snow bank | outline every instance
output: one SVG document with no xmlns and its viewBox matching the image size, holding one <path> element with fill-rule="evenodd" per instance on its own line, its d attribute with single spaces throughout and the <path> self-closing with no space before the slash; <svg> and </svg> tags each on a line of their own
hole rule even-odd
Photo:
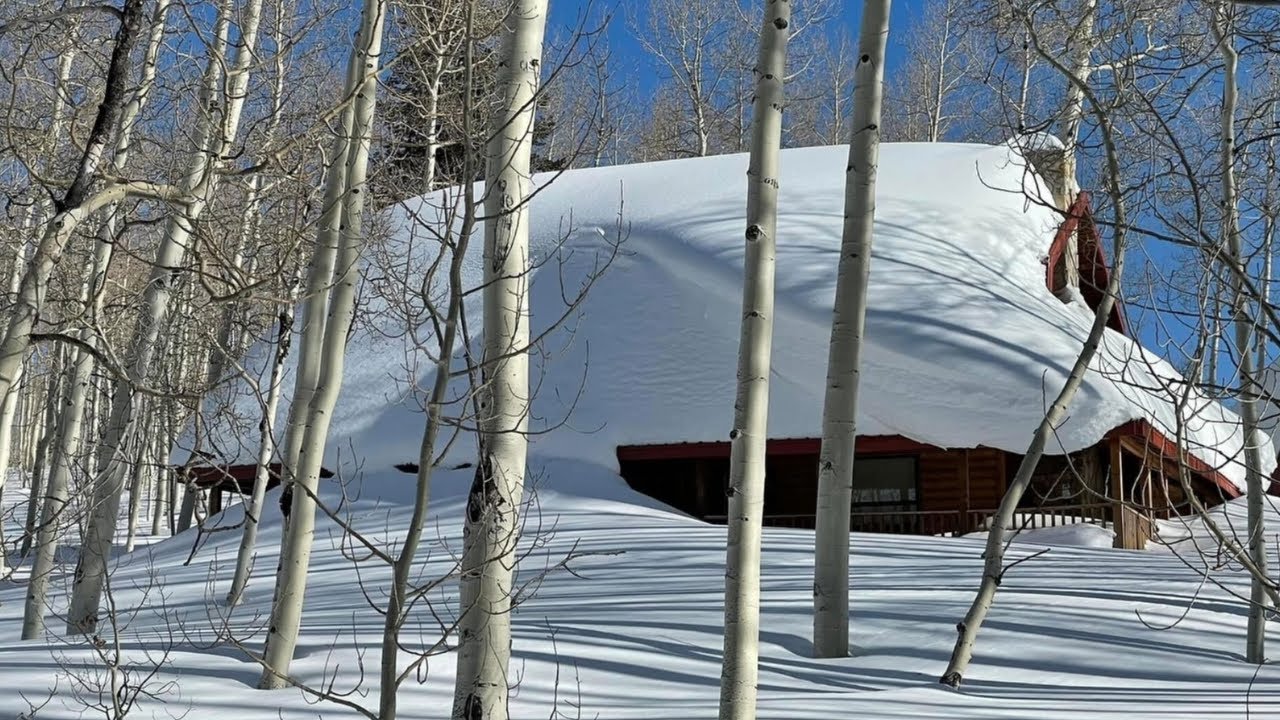
<svg viewBox="0 0 1280 720">
<path fill-rule="evenodd" d="M 746 158 L 745 154 L 566 172 L 533 199 L 533 245 L 542 264 L 531 285 L 535 334 L 564 314 L 564 299 L 609 256 L 622 219 L 622 251 L 591 289 L 585 304 L 543 342 L 533 425 L 556 430 L 535 437 L 534 453 L 612 465 L 616 445 L 727 439 L 731 424 L 739 324 Z M 861 435 L 898 435 L 945 448 L 987 446 L 1022 453 L 1049 400 L 1057 393 L 1089 330 L 1090 317 L 1054 297 L 1044 286 L 1044 262 L 1059 217 L 1025 198 L 1045 193 L 1009 146 L 892 144 L 882 147 L 859 425 Z M 783 153 L 770 437 L 818 437 L 843 203 L 845 147 L 793 149 Z M 352 337 L 341 400 L 333 421 L 331 449 L 371 470 L 416 457 L 422 421 L 416 389 L 425 386 L 427 353 L 405 337 L 403 313 L 392 309 L 409 297 L 436 244 L 428 230 L 454 202 L 441 193 L 404 205 L 388 217 L 399 234 L 375 259 L 363 302 L 376 319 Z M 1098 442 L 1106 432 L 1131 420 L 1145 419 L 1171 437 L 1180 420 L 1171 401 L 1183 395 L 1181 378 L 1169 364 L 1117 333 L 1110 332 L 1050 452 L 1076 451 Z M 1192 450 L 1237 484 L 1242 483 L 1241 438 L 1234 413 L 1193 393 L 1181 414 Z M 478 234 L 466 262 L 467 283 L 479 285 L 480 243 Z M 470 308 L 473 328 L 479 326 L 477 293 Z M 458 459 L 471 453 L 470 443 L 462 442 Z"/>
<path fill-rule="evenodd" d="M 962 692 L 951 692 L 937 683 L 982 570 L 980 540 L 853 534 L 851 546 L 853 657 L 827 660 L 810 658 L 813 531 L 767 528 L 764 537 L 759 687 L 761 720 L 825 720 L 836 717 L 930 720 L 1183 720 L 1280 717 L 1280 690 L 1273 665 L 1259 669 L 1240 658 L 1245 624 L 1246 577 L 1227 571 L 1202 588 L 1195 571 L 1169 555 L 1060 547 L 1019 565 L 1004 578 L 996 608 L 984 629 Z M 719 690 L 725 529 L 665 511 L 627 488 L 609 468 L 580 462 L 534 462 L 540 478 L 534 526 L 548 534 L 521 564 L 521 581 L 529 581 L 570 552 L 584 553 L 569 572 L 551 573 L 513 616 L 512 717 L 694 720 L 715 717 Z M 272 491 L 259 538 L 259 553 L 243 605 L 232 610 L 218 603 L 231 577 L 239 531 L 213 532 L 190 562 L 194 531 L 118 558 L 112 580 L 133 682 L 161 665 L 131 718 L 345 720 L 361 717 L 332 703 L 315 704 L 298 690 L 256 691 L 259 669 L 234 646 L 212 642 L 214 629 L 231 632 L 251 650 L 260 650 L 282 530 Z M 367 596 L 382 604 L 388 572 L 370 563 L 354 566 L 333 523 L 318 519 L 298 654 L 290 669 L 306 684 L 350 692 L 345 699 L 376 708 L 376 665 L 383 618 L 367 606 Z M 0 717 L 13 718 L 48 700 L 36 716 L 48 720 L 85 718 L 84 702 L 105 698 L 67 678 L 101 666 L 90 649 L 57 635 L 35 642 L 18 641 L 25 586 L 0 585 Z M 371 472 L 351 488 L 344 512 L 375 542 L 402 543 L 409 515 L 410 477 L 393 472 Z M 416 578 L 427 581 L 455 570 L 468 471 L 439 474 Z M 434 656 L 400 694 L 401 717 L 411 720 L 445 717 L 452 697 L 456 654 Z M 447 581 L 416 608 L 405 641 L 431 643 L 456 612 L 456 584 Z M 54 580 L 56 608 L 62 608 L 71 572 Z M 1012 546 L 1011 561 L 1041 550 L 1045 543 Z M 243 518 L 236 505 L 218 519 L 228 529 Z"/>
</svg>

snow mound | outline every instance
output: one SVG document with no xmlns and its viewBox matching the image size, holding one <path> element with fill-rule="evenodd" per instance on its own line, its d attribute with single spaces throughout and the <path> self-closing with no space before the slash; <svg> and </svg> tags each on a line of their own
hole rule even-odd
<svg viewBox="0 0 1280 720">
<path fill-rule="evenodd" d="M 961 693 L 948 691 L 937 683 L 982 571 L 980 540 L 853 534 L 851 548 L 853 657 L 829 660 L 810 657 L 813 531 L 766 528 L 764 534 L 759 683 L 761 720 L 822 720 L 833 717 L 908 718 L 923 720 L 1148 720 L 1280 717 L 1280 692 L 1272 665 L 1260 669 L 1241 660 L 1248 580 L 1228 570 L 1202 588 L 1195 570 L 1171 555 L 1056 547 L 1007 573 Z M 537 477 L 520 582 L 537 582 L 537 590 L 513 615 L 512 716 L 684 720 L 714 717 L 719 693 L 725 529 L 675 514 L 632 492 L 606 466 L 534 459 Z M 211 533 L 192 557 L 193 530 L 117 559 L 111 581 L 132 682 L 156 672 L 130 718 L 257 718 L 345 720 L 362 716 L 331 703 L 316 703 L 297 690 L 257 691 L 258 667 L 233 645 L 215 642 L 215 632 L 230 632 L 251 650 L 260 651 L 282 531 L 272 491 L 259 536 L 259 551 L 243 606 L 232 609 L 218 603 L 231 577 L 243 510 L 235 505 L 216 520 L 227 531 Z M 368 561 L 357 566 L 333 521 L 319 517 L 298 652 L 291 670 L 301 682 L 349 693 L 345 699 L 376 709 L 376 672 L 383 619 L 367 602 L 385 603 L 386 570 Z M 55 634 L 38 641 L 19 641 L 25 586 L 0 585 L 0 718 L 24 717 L 31 703 L 46 703 L 35 716 L 56 720 L 86 717 L 84 704 L 108 697 L 71 681 L 106 677 L 92 649 Z M 375 542 L 402 543 L 409 516 L 410 476 L 384 470 L 368 473 L 350 486 L 340 513 Z M 427 582 L 455 571 L 469 471 L 439 473 L 415 579 Z M 443 717 L 452 696 L 456 654 L 438 654 L 400 692 L 401 716 L 409 720 Z M 416 608 L 405 638 L 410 646 L 432 642 L 457 613 L 455 582 L 444 582 Z M 55 579 L 55 610 L 63 608 L 71 566 Z M 568 572 L 540 573 L 572 552 L 581 554 Z M 1044 548 L 1022 543 L 1009 549 L 1010 561 L 1028 557 Z M 326 488 L 325 502 L 338 506 L 337 490 Z"/>
<path fill-rule="evenodd" d="M 565 299 L 606 263 L 583 304 L 543 340 L 535 366 L 534 428 L 552 431 L 534 437 L 535 453 L 614 466 L 617 445 L 725 440 L 731 427 L 739 327 L 747 156 L 734 155 L 565 172 L 536 178 L 542 189 L 532 201 L 533 256 L 542 263 L 533 278 L 531 304 L 535 336 L 565 315 Z M 1060 219 L 1053 211 L 1026 199 L 1046 195 L 1042 184 L 1010 145 L 886 144 L 881 150 L 872 271 L 858 430 L 862 435 L 899 435 L 940 447 L 991 447 L 1022 453 L 1046 406 L 1060 388 L 1088 333 L 1091 318 L 1053 296 L 1045 286 L 1043 261 Z M 403 328 L 425 320 L 403 310 L 439 244 L 431 234 L 457 206 L 456 193 L 442 192 L 389 211 L 396 239 L 375 253 L 362 303 L 374 319 L 351 338 L 342 395 L 331 429 L 331 462 L 358 463 L 369 470 L 416 458 L 422 419 L 418 389 L 426 386 L 429 352 L 413 343 Z M 782 154 L 776 314 L 769 435 L 776 438 L 819 437 L 831 309 L 842 220 L 846 147 L 791 149 Z M 1119 334 L 1110 331 L 1049 453 L 1080 450 L 1126 422 L 1144 419 L 1169 436 L 1182 424 L 1191 450 L 1236 484 L 1242 483 L 1241 436 L 1234 413 L 1192 392 L 1179 419 L 1172 401 L 1184 393 L 1182 378 L 1168 363 Z M 466 259 L 466 283 L 479 286 L 482 247 L 477 233 Z M 477 293 L 468 310 L 473 330 L 479 326 Z M 233 455 L 251 458 L 253 443 L 247 439 Z M 469 459 L 473 443 L 460 442 L 458 458 Z M 244 414 L 254 419 L 255 400 Z"/>
</svg>

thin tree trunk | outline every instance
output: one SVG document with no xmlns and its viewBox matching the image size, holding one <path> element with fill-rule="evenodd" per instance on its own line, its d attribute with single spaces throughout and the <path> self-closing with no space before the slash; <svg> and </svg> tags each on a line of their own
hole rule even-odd
<svg viewBox="0 0 1280 720">
<path fill-rule="evenodd" d="M 149 466 L 148 459 L 151 454 L 150 443 L 145 441 L 138 443 L 136 460 L 134 461 L 132 478 L 129 487 L 129 499 L 126 534 L 125 553 L 134 551 L 142 494 Z M 150 430 L 155 430 L 150 418 L 145 416 L 146 410 L 140 423 L 143 428 Z M 143 432 L 143 438 L 151 438 L 150 432 Z M 146 403 L 150 407 L 155 403 Z"/>
<path fill-rule="evenodd" d="M 18 414 L 19 398 L 25 389 L 22 378 L 25 373 L 23 364 L 19 364 L 15 372 L 14 382 L 9 388 L 8 393 L 0 397 L 0 498 L 2 500 L 8 477 L 11 451 L 15 443 L 13 437 L 14 419 Z M 9 575 L 7 552 L 5 548 L 2 516 L 0 516 L 0 578 Z M 16 294 L 20 280 L 21 263 L 15 260 L 11 275 L 10 285 L 8 289 L 10 297 Z"/>
<path fill-rule="evenodd" d="M 467 249 L 476 218 L 473 177 L 468 157 L 464 177 L 468 178 L 464 189 L 466 214 L 453 248 L 449 266 L 449 300 L 439 345 L 432 390 L 427 405 L 427 417 L 420 445 L 413 512 L 401 550 L 392 567 L 393 574 L 384 620 L 380 668 L 379 720 L 395 720 L 398 711 L 397 690 L 403 679 L 397 660 L 400 643 L 400 634 L 410 609 L 411 575 L 427 516 L 438 436 L 443 425 L 453 358 L 464 300 L 463 270 Z M 463 87 L 471 87 L 470 66 Z"/>
<path fill-rule="evenodd" d="M 1061 120 L 1061 139 L 1066 148 L 1063 166 L 1063 182 L 1068 195 L 1066 207 L 1070 205 L 1079 188 L 1077 167 L 1078 163 L 1079 138 L 1085 115 L 1085 91 L 1094 69 L 1092 53 L 1096 43 L 1097 0 L 1085 0 L 1080 12 L 1081 18 L 1071 37 L 1069 45 L 1071 49 L 1070 64 L 1071 77 L 1066 88 L 1066 103 Z M 1074 264 L 1074 259 L 1068 254 L 1067 261 Z"/>
<path fill-rule="evenodd" d="M 723 720 L 753 720 L 756 714 L 758 671 L 762 524 L 765 500 L 767 428 L 774 307 L 775 254 L 787 46 L 791 15 L 790 0 L 766 0 L 757 61 L 746 216 L 747 221 L 741 329 L 730 465 L 723 650 L 719 716 Z"/>
<path fill-rule="evenodd" d="M 498 82 L 503 99 L 487 150 L 483 311 L 483 412 L 477 419 L 480 432 L 480 455 L 467 504 L 460 583 L 458 663 L 452 716 L 458 720 L 505 720 L 508 716 L 508 669 L 511 641 L 511 607 L 519 513 L 526 469 L 529 396 L 529 207 L 532 180 L 530 170 L 535 101 L 539 85 L 548 0 L 517 0 L 504 35 Z"/>
<path fill-rule="evenodd" d="M 61 359 L 66 356 L 66 351 L 60 349 L 55 356 L 55 360 L 51 365 L 47 391 L 45 399 L 45 415 L 43 425 L 43 433 L 38 443 L 32 469 L 25 523 L 25 530 L 19 555 L 25 559 L 30 552 L 39 516 L 40 502 L 45 489 L 46 468 L 51 446 L 56 440 L 59 432 L 58 423 L 58 408 L 64 404 L 64 396 L 70 391 L 64 387 L 64 378 L 69 375 L 67 362 Z"/>
<path fill-rule="evenodd" d="M 1099 124 L 1107 161 L 1107 189 L 1113 205 L 1114 235 L 1112 247 L 1114 267 L 1103 296 L 1096 307 L 1090 332 L 1060 391 L 1040 422 L 1014 477 L 1004 495 L 987 538 L 983 574 L 979 589 L 962 622 L 957 625 L 958 636 L 947 668 L 939 681 L 954 688 L 959 687 L 971 659 L 978 632 L 992 606 L 1004 573 L 1004 553 L 1016 510 L 1030 483 L 1047 444 L 1064 420 L 1102 341 L 1118 294 L 1125 264 L 1125 230 L 1128 226 L 1124 199 L 1118 185 L 1121 173 L 1109 118 L 1095 107 L 1094 114 Z M 1058 72 L 1068 76 L 1089 100 L 1087 88 L 1069 69 L 1045 54 L 1037 42 L 1036 49 Z"/>
<path fill-rule="evenodd" d="M 876 179 L 880 136 L 884 62 L 890 10 L 890 0 L 867 0 L 863 6 L 853 105 L 852 134 L 846 178 L 845 209 L 823 411 L 823 438 L 820 452 L 815 544 L 814 618 L 814 656 L 824 658 L 847 656 L 849 643 L 849 541 L 858 391 L 874 226 Z"/>
<path fill-rule="evenodd" d="M 227 604 L 234 607 L 241 602 L 252 567 L 259 522 L 264 505 L 266 489 L 270 474 L 270 462 L 274 450 L 273 427 L 281 393 L 284 365 L 289 353 L 294 321 L 293 304 L 288 304 L 279 313 L 275 358 L 272 366 L 263 417 L 260 422 L 259 444 L 254 483 L 251 496 L 245 508 L 245 519 L 232 583 L 227 596 Z"/>
<path fill-rule="evenodd" d="M 354 318 L 359 259 L 364 245 L 362 221 L 377 83 L 376 77 L 381 51 L 386 0 L 364 0 L 358 40 L 349 61 L 348 88 L 352 97 L 350 131 L 346 168 L 332 168 L 329 182 L 341 182 L 345 192 L 340 193 L 340 230 L 338 252 L 334 262 L 334 282 L 329 301 L 316 384 L 303 417 L 305 427 L 294 475 L 295 490 L 275 587 L 275 595 L 263 657 L 265 670 L 258 686 L 265 688 L 286 687 L 300 625 L 315 524 L 316 496 L 331 416 L 341 387 L 344 365 L 346 340 Z M 308 333 L 314 330 L 304 328 L 304 352 Z M 325 254 L 321 246 L 316 255 Z M 294 404 L 300 401 L 295 391 Z"/>
<path fill-rule="evenodd" d="M 94 359 L 87 350 L 77 350 L 69 384 L 68 398 L 64 407 L 55 445 L 52 449 L 51 468 L 39 524 L 36 529 L 35 556 L 28 585 L 22 635 L 23 640 L 38 639 L 44 628 L 43 616 L 47 603 L 49 579 L 54 569 L 59 539 L 64 522 L 63 514 L 67 504 L 72 473 L 81 443 L 81 429 L 87 397 L 91 389 Z M 96 339 L 91 331 L 85 330 L 80 338 L 92 346 Z"/>
<path fill-rule="evenodd" d="M 1238 90 L 1238 53 L 1234 46 L 1235 38 L 1231 15 L 1234 9 L 1220 4 L 1214 13 L 1221 18 L 1214 23 L 1224 64 L 1222 88 L 1221 128 L 1222 202 L 1225 212 L 1223 223 L 1223 241 L 1228 259 L 1236 266 L 1231 307 L 1237 364 L 1237 387 L 1240 394 L 1239 406 L 1243 432 L 1246 479 L 1248 548 L 1251 561 L 1265 575 L 1267 562 L 1265 538 L 1264 497 L 1265 490 L 1262 472 L 1262 450 L 1256 440 L 1258 429 L 1258 390 L 1254 365 L 1257 341 L 1249 306 L 1250 301 L 1244 282 L 1248 269 L 1239 224 L 1239 195 L 1235 174 L 1236 140 L 1235 118 Z M 1256 664 L 1264 663 L 1267 599 L 1262 578 L 1252 574 L 1246 641 L 1246 661 Z"/>
<path fill-rule="evenodd" d="M 165 518 L 172 515 L 169 511 L 171 480 L 172 471 L 169 463 L 170 433 L 171 424 L 168 419 L 169 412 L 167 408 L 163 413 L 161 421 L 162 425 L 154 452 L 154 459 L 157 469 L 153 494 L 154 499 L 153 503 L 150 533 L 154 536 L 160 535 L 167 524 Z"/>
<path fill-rule="evenodd" d="M 941 138 L 941 132 L 945 94 L 946 72 L 953 14 L 952 5 L 952 0 L 947 0 L 947 4 L 944 10 L 942 34 L 939 44 L 937 75 L 933 90 L 932 104 L 929 120 L 928 138 L 930 142 L 939 142 Z"/>
</svg>

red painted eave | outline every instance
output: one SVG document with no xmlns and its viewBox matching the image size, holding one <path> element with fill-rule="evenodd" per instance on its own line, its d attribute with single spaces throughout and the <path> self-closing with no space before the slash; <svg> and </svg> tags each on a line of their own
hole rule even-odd
<svg viewBox="0 0 1280 720">
<path fill-rule="evenodd" d="M 1176 443 L 1154 427 L 1147 420 L 1135 420 L 1115 428 L 1106 434 L 1106 438 L 1121 437 L 1137 437 L 1163 457 L 1177 463 L 1182 455 L 1179 451 Z M 1188 469 L 1213 483 L 1223 492 L 1225 497 L 1232 499 L 1242 496 L 1241 490 L 1218 470 L 1190 451 L 1185 451 L 1185 459 Z"/>
<path fill-rule="evenodd" d="M 617 456 L 620 462 L 650 460 L 729 459 L 731 450 L 731 443 L 727 441 L 701 442 L 631 445 L 622 445 L 617 447 Z M 856 439 L 856 452 L 863 455 L 882 454 L 916 453 L 939 448 L 896 435 L 860 436 Z M 767 439 L 767 455 L 774 456 L 815 455 L 819 453 L 821 440 L 817 438 Z"/>
</svg>

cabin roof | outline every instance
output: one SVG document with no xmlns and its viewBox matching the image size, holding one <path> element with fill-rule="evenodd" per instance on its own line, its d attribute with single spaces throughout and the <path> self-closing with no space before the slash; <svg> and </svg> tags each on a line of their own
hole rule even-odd
<svg viewBox="0 0 1280 720">
<path fill-rule="evenodd" d="M 619 445 L 723 441 L 731 430 L 740 314 L 747 156 L 733 155 L 564 172 L 535 178 L 542 188 L 532 201 L 532 330 L 545 336 L 534 362 L 533 453 L 615 465 Z M 992 447 L 1020 453 L 1079 353 L 1093 319 L 1085 298 L 1065 304 L 1046 287 L 1046 268 L 1063 215 L 1034 199 L 1049 196 L 1044 184 L 1010 145 L 908 144 L 882 145 L 857 430 L 862 435 L 898 436 L 937 447 Z M 373 257 L 361 307 L 371 321 L 355 332 L 349 345 L 342 397 L 333 417 L 328 463 L 392 463 L 416 459 L 423 419 L 417 388 L 429 387 L 430 333 L 405 334 L 405 306 L 414 304 L 414 282 L 426 272 L 458 194 L 444 191 L 395 207 L 385 216 L 396 234 Z M 842 225 L 847 147 L 790 149 L 782 153 L 769 437 L 820 437 L 831 316 Z M 1057 430 L 1048 453 L 1070 452 L 1092 446 L 1113 429 L 1134 421 L 1145 421 L 1167 437 L 1186 437 L 1186 449 L 1233 484 L 1243 485 L 1242 438 L 1234 412 L 1190 390 L 1173 366 L 1124 335 L 1109 329 L 1065 423 Z M 482 236 L 477 232 L 464 265 L 464 283 L 480 286 Z M 564 301 L 590 281 L 586 302 L 567 314 Z M 472 331 L 480 327 L 478 293 L 468 309 Z M 454 442 L 457 458 L 474 453 L 474 442 Z M 1081 244 L 1101 257 L 1101 243 Z M 264 377 L 267 352 L 258 352 Z M 602 276 L 592 274 L 613 256 Z M 453 397 L 464 397 L 460 379 Z"/>
</svg>

